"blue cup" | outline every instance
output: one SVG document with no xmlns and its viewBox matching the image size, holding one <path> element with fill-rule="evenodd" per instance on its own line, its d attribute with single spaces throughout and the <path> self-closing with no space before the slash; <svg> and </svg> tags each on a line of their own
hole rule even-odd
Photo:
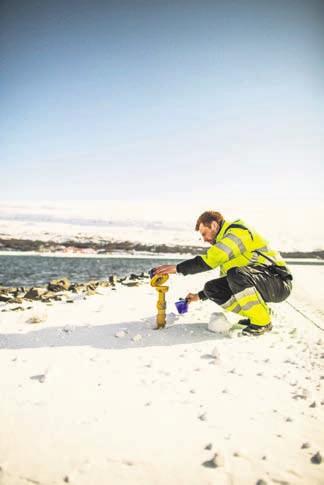
<svg viewBox="0 0 324 485">
<path fill-rule="evenodd" d="M 155 270 L 155 268 L 154 268 L 150 270 L 149 271 L 149 275 L 151 279 L 153 278 Z"/>
<path fill-rule="evenodd" d="M 175 302 L 175 305 L 179 314 L 183 314 L 187 312 L 188 312 L 188 301 L 182 298 Z"/>
</svg>

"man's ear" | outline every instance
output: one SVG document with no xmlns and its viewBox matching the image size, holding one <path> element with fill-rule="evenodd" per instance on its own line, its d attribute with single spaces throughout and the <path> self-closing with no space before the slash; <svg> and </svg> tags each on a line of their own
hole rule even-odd
<svg viewBox="0 0 324 485">
<path fill-rule="evenodd" d="M 218 223 L 216 221 L 212 221 L 211 223 L 211 227 L 213 231 L 218 231 L 219 227 Z"/>
</svg>

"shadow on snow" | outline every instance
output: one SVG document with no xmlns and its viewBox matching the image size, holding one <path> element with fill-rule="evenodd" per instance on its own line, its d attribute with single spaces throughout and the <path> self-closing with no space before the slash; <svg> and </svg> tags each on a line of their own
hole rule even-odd
<svg viewBox="0 0 324 485">
<path fill-rule="evenodd" d="M 209 331 L 207 327 L 207 323 L 175 323 L 158 330 L 154 328 L 155 324 L 155 317 L 150 317 L 137 321 L 133 321 L 103 325 L 88 325 L 80 326 L 66 325 L 62 327 L 53 327 L 40 329 L 23 334 L 16 333 L 12 334 L 5 334 L 0 337 L 0 349 L 16 349 L 89 346 L 90 347 L 115 350 L 141 348 L 157 346 L 170 346 L 182 344 L 194 343 L 211 340 L 217 340 L 226 338 L 226 336 Z M 127 333 L 122 338 L 115 335 L 123 330 Z M 135 341 L 131 339 L 137 335 L 141 335 L 141 340 Z"/>
</svg>

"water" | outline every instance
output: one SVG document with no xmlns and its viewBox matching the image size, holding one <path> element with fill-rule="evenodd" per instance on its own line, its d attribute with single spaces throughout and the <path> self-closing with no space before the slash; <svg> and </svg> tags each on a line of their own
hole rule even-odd
<svg viewBox="0 0 324 485">
<path fill-rule="evenodd" d="M 115 274 L 120 277 L 133 273 L 138 274 L 142 272 L 147 272 L 153 267 L 163 264 L 176 264 L 180 259 L 130 258 L 111 258 L 63 257 L 12 255 L 0 255 L 0 284 L 3 286 L 12 286 L 16 287 L 23 286 L 32 286 L 43 285 L 54 279 L 64 276 L 68 277 L 73 282 L 82 282 L 92 280 L 96 280 L 107 279 L 109 275 Z"/>
<path fill-rule="evenodd" d="M 138 274 L 142 272 L 147 272 L 153 267 L 163 264 L 175 264 L 182 260 L 171 258 L 124 258 L 126 257 L 112 258 L 80 257 L 62 257 L 19 255 L 0 255 L 0 286 L 32 286 L 43 285 L 54 279 L 64 276 L 68 277 L 73 282 L 82 282 L 92 280 L 96 280 L 107 279 L 109 275 L 115 274 L 120 277 L 133 273 Z M 314 265 L 318 266 L 323 265 L 324 261 L 288 261 L 289 265 L 300 264 Z"/>
</svg>

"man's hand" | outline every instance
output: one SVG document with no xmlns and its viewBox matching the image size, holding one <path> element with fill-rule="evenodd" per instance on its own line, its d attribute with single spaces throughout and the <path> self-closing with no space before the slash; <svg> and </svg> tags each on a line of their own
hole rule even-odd
<svg viewBox="0 0 324 485">
<path fill-rule="evenodd" d="M 172 274 L 176 273 L 176 265 L 160 265 L 162 266 L 155 267 L 154 270 L 154 275 L 161 274 Z"/>
<path fill-rule="evenodd" d="M 200 299 L 198 294 L 190 293 L 188 293 L 188 294 L 185 299 L 186 299 L 188 303 L 193 303 L 191 302 L 199 301 Z"/>
</svg>

